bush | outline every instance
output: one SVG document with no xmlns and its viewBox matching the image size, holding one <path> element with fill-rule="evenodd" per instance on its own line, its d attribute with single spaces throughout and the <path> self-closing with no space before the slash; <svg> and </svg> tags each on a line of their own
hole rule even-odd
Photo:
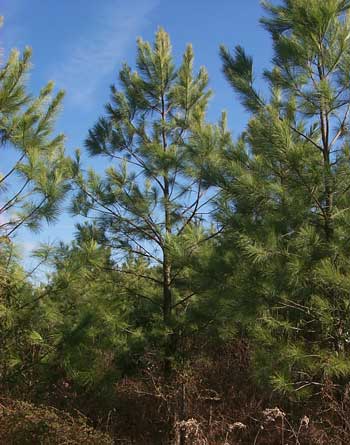
<svg viewBox="0 0 350 445">
<path fill-rule="evenodd" d="M 87 424 L 86 418 L 81 415 L 73 416 L 67 413 L 51 407 L 41 406 L 36 406 L 26 402 L 10 400 L 1 400 L 0 407 L 0 443 L 10 445 L 96 445 L 112 445 L 114 441 L 107 435 L 94 429 Z"/>
</svg>

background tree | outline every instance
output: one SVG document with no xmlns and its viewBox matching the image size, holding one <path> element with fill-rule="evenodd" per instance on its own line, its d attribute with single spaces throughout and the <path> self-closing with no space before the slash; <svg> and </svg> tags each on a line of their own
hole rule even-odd
<svg viewBox="0 0 350 445">
<path fill-rule="evenodd" d="M 268 380 L 280 390 L 297 397 L 317 390 L 329 379 L 340 381 L 349 374 L 349 304 L 347 283 L 349 279 L 348 242 L 349 212 L 349 135 L 348 131 L 350 102 L 349 90 L 350 56 L 348 41 L 350 28 L 349 14 L 350 2 L 339 0 L 321 2 L 312 0 L 286 1 L 277 6 L 263 2 L 268 17 L 262 19 L 262 23 L 271 34 L 274 46 L 273 66 L 263 74 L 271 92 L 269 100 L 264 99 L 254 85 L 252 59 L 238 46 L 232 55 L 225 47 L 221 48 L 224 74 L 251 115 L 247 129 L 235 144 L 227 144 L 223 162 L 216 165 L 216 181 L 223 189 L 219 218 L 232 228 L 226 235 L 226 246 L 234 245 L 238 251 L 225 254 L 228 289 L 236 316 L 245 330 L 257 341 L 255 371 L 264 381 Z M 223 176 L 218 175 L 218 168 L 222 168 Z"/>
<path fill-rule="evenodd" d="M 17 50 L 12 51 L 7 61 L 0 66 L 0 149 L 2 153 L 3 165 L 0 175 L 0 236 L 5 237 L 11 237 L 20 226 L 24 225 L 34 229 L 42 219 L 53 222 L 59 210 L 59 206 L 68 188 L 67 179 L 69 175 L 69 163 L 64 154 L 64 135 L 53 136 L 53 126 L 64 95 L 61 90 L 51 99 L 54 83 L 50 82 L 42 89 L 38 97 L 33 97 L 27 92 L 26 83 L 30 67 L 31 51 L 28 47 L 21 56 Z"/>
<path fill-rule="evenodd" d="M 41 305 L 42 299 L 48 295 L 47 289 L 34 284 L 31 280 L 36 270 L 47 258 L 47 252 L 42 252 L 40 263 L 31 271 L 26 272 L 20 262 L 16 246 L 12 238 L 18 229 L 25 226 L 36 230 L 42 220 L 53 221 L 59 212 L 62 201 L 69 188 L 70 162 L 64 152 L 64 135 L 54 135 L 54 121 L 63 98 L 62 90 L 52 99 L 53 83 L 49 82 L 41 91 L 37 98 L 28 93 L 26 84 L 30 67 L 31 50 L 26 48 L 22 56 L 14 49 L 5 63 L 1 61 L 0 72 L 0 150 L 2 154 L 2 164 L 0 176 L 0 327 L 1 334 L 0 383 L 4 394 L 14 384 L 18 392 L 30 394 L 37 383 L 36 369 L 53 349 L 47 338 L 50 324 L 48 308 Z"/>
<path fill-rule="evenodd" d="M 49 293 L 44 303 L 50 323 L 50 342 L 52 346 L 51 352 L 42 374 L 45 385 L 55 385 L 62 404 L 64 400 L 62 394 L 66 392 L 77 399 L 74 403 L 81 404 L 82 410 L 88 394 L 95 404 L 105 405 L 107 393 L 112 394 L 113 387 L 128 364 L 123 365 L 123 359 L 127 352 L 129 338 L 132 332 L 128 330 L 130 311 L 130 306 L 120 285 L 121 278 L 117 272 L 110 272 L 110 249 L 99 246 L 93 238 L 81 236 L 70 245 L 61 244 L 52 254 L 50 260 L 52 270 L 47 288 Z M 65 389 L 63 382 L 69 382 Z M 83 227 L 80 235 L 86 232 Z M 111 397 L 110 406 L 115 398 Z M 85 406 L 85 414 L 89 408 Z"/>
</svg>

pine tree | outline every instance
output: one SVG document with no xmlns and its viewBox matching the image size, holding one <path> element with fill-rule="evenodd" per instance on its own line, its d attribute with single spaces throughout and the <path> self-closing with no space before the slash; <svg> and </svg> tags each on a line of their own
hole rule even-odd
<svg viewBox="0 0 350 445">
<path fill-rule="evenodd" d="M 59 205 L 68 190 L 69 163 L 64 154 L 64 135 L 53 136 L 53 125 L 64 95 L 61 90 L 52 98 L 50 97 L 54 86 L 53 82 L 49 82 L 41 91 L 38 97 L 32 97 L 27 91 L 26 82 L 30 68 L 31 50 L 27 47 L 21 56 L 17 50 L 12 51 L 7 61 L 0 66 L 0 150 L 8 161 L 0 174 L 0 236 L 7 238 L 11 237 L 19 227 L 26 226 L 35 229 L 43 218 L 49 222 L 54 220 L 59 210 Z M 15 159 L 11 165 L 10 159 Z"/>
<path fill-rule="evenodd" d="M 235 245 L 236 252 L 226 252 L 227 297 L 232 299 L 235 316 L 255 341 L 255 373 L 265 381 L 269 380 L 277 389 L 299 396 L 311 393 L 330 378 L 339 383 L 350 374 L 349 347 L 350 321 L 348 291 L 349 273 L 348 242 L 350 185 L 349 176 L 349 121 L 350 99 L 349 93 L 350 53 L 348 42 L 350 33 L 350 2 L 342 0 L 284 0 L 281 5 L 263 4 L 268 16 L 262 19 L 263 26 L 271 33 L 274 47 L 273 67 L 263 73 L 270 93 L 267 99 L 259 93 L 254 83 L 253 60 L 238 46 L 232 54 L 225 48 L 221 48 L 224 74 L 251 115 L 246 131 L 236 143 L 226 145 L 226 153 L 221 163 L 213 166 L 212 176 L 219 167 L 223 175 L 216 174 L 216 184 L 222 187 L 221 211 L 218 217 L 231 228 L 226 235 L 226 246 Z"/>
<path fill-rule="evenodd" d="M 111 273 L 109 269 L 110 263 L 110 252 L 108 248 L 101 247 L 90 236 L 86 238 L 80 237 L 70 245 L 60 244 L 50 257 L 52 270 L 48 286 L 49 292 L 46 300 L 47 318 L 51 320 L 51 331 L 50 336 L 54 347 L 51 354 L 48 369 L 49 378 L 53 382 L 63 378 L 67 379 L 78 389 L 88 390 L 94 388 L 96 395 L 106 390 L 110 393 L 111 389 L 121 368 L 120 364 L 127 347 L 128 319 L 130 306 L 120 289 L 121 278 L 116 271 Z M 102 271 L 105 265 L 107 270 Z"/>
<path fill-rule="evenodd" d="M 80 191 L 75 200 L 74 207 L 76 212 L 93 215 L 102 233 L 103 242 L 112 248 L 115 268 L 135 279 L 143 279 L 146 290 L 153 286 L 153 291 L 133 295 L 153 304 L 153 330 L 165 334 L 165 353 L 168 369 L 177 349 L 176 345 L 187 307 L 197 297 L 189 279 L 191 260 L 197 253 L 203 243 L 214 235 L 215 230 L 207 223 L 212 195 L 207 193 L 207 186 L 202 177 L 202 170 L 210 144 L 210 131 L 205 121 L 205 112 L 210 94 L 207 89 L 208 77 L 203 67 L 197 74 L 193 74 L 193 50 L 189 44 L 178 69 L 174 65 L 169 37 L 164 30 L 158 29 L 153 47 L 142 39 L 138 39 L 136 71 L 125 64 L 119 73 L 120 89 L 112 85 L 111 103 L 106 106 L 107 115 L 101 118 L 89 134 L 86 145 L 91 156 L 105 156 L 113 164 L 107 169 L 104 179 L 91 170 L 85 179 L 78 175 L 77 183 Z M 147 322 L 148 332 L 153 331 Z"/>
<path fill-rule="evenodd" d="M 12 50 L 7 61 L 0 64 L 0 150 L 2 154 L 2 166 L 0 176 L 0 319 L 1 343 L 0 366 L 1 386 L 3 391 L 7 391 L 14 382 L 19 393 L 27 384 L 25 391 L 29 392 L 36 383 L 34 375 L 41 363 L 52 349 L 50 342 L 45 340 L 49 337 L 50 323 L 45 306 L 40 304 L 47 295 L 46 291 L 29 280 L 36 269 L 26 272 L 20 265 L 13 237 L 22 226 L 37 230 L 42 220 L 53 221 L 59 212 L 61 203 L 69 188 L 68 180 L 70 176 L 71 164 L 64 152 L 64 135 L 54 135 L 54 122 L 63 98 L 62 90 L 51 98 L 54 86 L 51 81 L 42 89 L 38 96 L 34 97 L 28 93 L 26 84 L 30 68 L 31 50 L 27 47 L 21 56 L 17 50 Z M 44 254 L 40 261 L 45 261 Z"/>
</svg>

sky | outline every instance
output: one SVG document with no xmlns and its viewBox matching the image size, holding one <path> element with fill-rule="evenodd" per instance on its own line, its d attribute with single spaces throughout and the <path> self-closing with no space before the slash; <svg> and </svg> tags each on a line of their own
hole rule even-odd
<svg viewBox="0 0 350 445">
<path fill-rule="evenodd" d="M 78 147 L 84 151 L 84 141 L 88 131 L 104 111 L 104 106 L 109 98 L 109 86 L 117 81 L 118 70 L 125 61 L 134 68 L 137 37 L 141 36 L 144 40 L 152 41 L 157 28 L 161 26 L 170 34 L 175 60 L 179 61 L 187 43 L 193 43 L 197 69 L 203 64 L 209 72 L 210 86 L 214 93 L 210 103 L 208 119 L 213 122 L 218 120 L 223 109 L 228 112 L 228 123 L 235 137 L 242 131 L 247 120 L 247 116 L 223 76 L 218 52 L 221 43 L 231 49 L 241 44 L 249 55 L 253 56 L 257 85 L 262 87 L 261 72 L 269 66 L 272 57 L 271 38 L 258 22 L 263 12 L 258 0 L 52 0 L 0 0 L 0 15 L 4 15 L 4 25 L 0 32 L 0 45 L 3 49 L 4 61 L 11 48 L 22 50 L 26 46 L 33 47 L 33 67 L 28 83 L 29 90 L 35 94 L 50 80 L 54 80 L 57 89 L 64 89 L 66 93 L 62 111 L 56 125 L 57 131 L 65 134 L 67 154 L 73 154 Z M 22 231 L 18 237 L 24 257 L 41 242 L 52 243 L 62 240 L 67 242 L 73 238 L 76 220 L 63 210 L 58 222 L 43 229 L 39 235 Z M 105 161 L 86 159 L 86 166 L 92 165 L 103 170 Z"/>
</svg>

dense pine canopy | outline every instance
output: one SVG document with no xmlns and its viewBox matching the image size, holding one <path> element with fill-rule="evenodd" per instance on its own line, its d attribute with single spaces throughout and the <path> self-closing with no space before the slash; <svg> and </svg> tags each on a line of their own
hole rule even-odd
<svg viewBox="0 0 350 445">
<path fill-rule="evenodd" d="M 0 384 L 5 409 L 0 415 L 0 439 L 21 443 L 223 444 L 345 444 L 350 442 L 349 411 L 350 345 L 350 149 L 349 128 L 350 94 L 350 2 L 345 0 L 286 0 L 278 2 L 263 1 L 262 25 L 271 36 L 274 56 L 269 69 L 261 74 L 266 86 L 262 94 L 257 87 L 253 60 L 241 46 L 219 48 L 223 74 L 232 88 L 232 100 L 239 100 L 250 114 L 246 127 L 236 139 L 228 128 L 229 117 L 224 112 L 215 124 L 208 121 L 207 110 L 211 95 L 206 68 L 195 69 L 192 45 L 186 47 L 181 61 L 176 65 L 168 33 L 159 27 L 153 43 L 138 39 L 135 66 L 122 65 L 103 115 L 87 133 L 84 151 L 94 159 L 106 159 L 108 167 L 103 173 L 87 168 L 79 150 L 73 160 L 65 154 L 64 136 L 55 134 L 54 124 L 64 93 L 54 94 L 51 82 L 35 97 L 28 92 L 27 79 L 32 51 L 14 52 L 0 65 L 0 148 L 6 161 L 0 172 Z M 79 216 L 74 242 L 39 247 L 35 253 L 38 265 L 28 273 L 17 256 L 15 234 L 24 228 L 39 231 L 41 222 L 53 223 L 67 202 L 72 216 Z M 45 266 L 47 278 L 40 282 L 34 275 L 39 266 Z M 76 419 L 53 409 L 85 414 L 86 419 Z M 104 432 L 91 430 L 88 423 Z"/>
</svg>

